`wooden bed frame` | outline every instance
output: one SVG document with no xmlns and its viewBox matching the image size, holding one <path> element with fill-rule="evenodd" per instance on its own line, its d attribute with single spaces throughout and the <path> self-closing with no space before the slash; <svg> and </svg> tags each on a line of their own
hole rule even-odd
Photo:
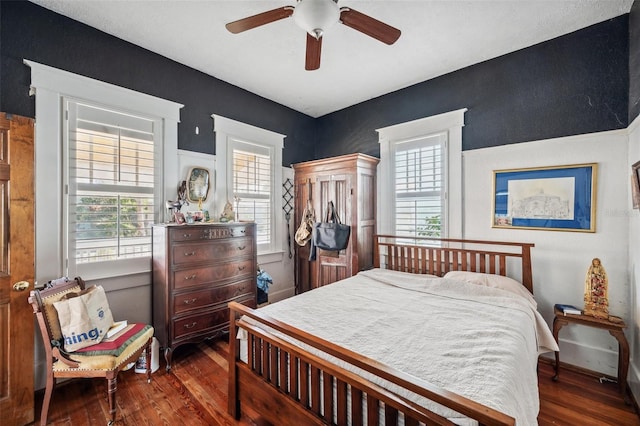
<svg viewBox="0 0 640 426">
<path fill-rule="evenodd" d="M 362 425 L 365 418 L 368 425 L 397 425 L 400 412 L 404 417 L 404 424 L 410 426 L 421 422 L 428 425 L 454 425 L 450 421 L 343 368 L 327 361 L 246 321 L 243 316 L 303 343 L 478 421 L 480 425 L 513 425 L 516 421 L 503 413 L 438 387 L 269 317 L 261 312 L 231 301 L 229 305 L 231 315 L 229 341 L 229 413 L 239 420 L 241 404 L 247 404 L 261 415 L 261 419 L 275 425 L 282 424 L 314 425 L 327 424 L 346 425 L 349 414 L 353 425 Z M 374 240 L 374 266 L 400 271 L 441 276 L 452 269 L 506 275 L 508 268 L 511 276 L 519 280 L 532 292 L 532 280 L 530 250 L 534 244 L 473 240 L 395 237 L 387 235 L 377 235 Z M 236 338 L 239 328 L 247 333 L 247 361 L 240 360 L 240 346 Z M 514 271 L 516 262 L 522 269 Z"/>
</svg>

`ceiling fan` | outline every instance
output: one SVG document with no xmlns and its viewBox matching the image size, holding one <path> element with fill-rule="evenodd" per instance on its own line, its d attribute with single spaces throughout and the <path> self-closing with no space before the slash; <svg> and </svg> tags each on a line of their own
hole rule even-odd
<svg viewBox="0 0 640 426">
<path fill-rule="evenodd" d="M 341 23 L 389 45 L 393 44 L 401 36 L 401 31 L 389 25 L 348 7 L 339 8 L 337 4 L 338 0 L 297 0 L 296 6 L 286 6 L 261 13 L 228 23 L 226 25 L 227 30 L 235 34 L 286 18 L 292 16 L 296 24 L 307 32 L 305 70 L 317 70 L 320 65 L 322 38 L 324 32 L 337 22 Z"/>
</svg>

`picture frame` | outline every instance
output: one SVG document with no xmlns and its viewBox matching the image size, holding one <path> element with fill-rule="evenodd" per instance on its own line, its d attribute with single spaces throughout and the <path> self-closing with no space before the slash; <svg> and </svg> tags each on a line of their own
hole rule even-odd
<svg viewBox="0 0 640 426">
<path fill-rule="evenodd" d="M 176 212 L 174 212 L 174 219 L 175 223 L 180 224 L 184 224 L 186 221 L 184 214 L 178 211 Z"/>
<path fill-rule="evenodd" d="M 631 184 L 632 196 L 632 205 L 633 209 L 640 209 L 640 160 L 632 165 L 632 180 Z"/>
<path fill-rule="evenodd" d="M 550 230 L 584 232 L 595 232 L 596 214 L 597 163 L 502 170 L 493 171 L 492 228 Z"/>
<path fill-rule="evenodd" d="M 210 186 L 210 173 L 208 169 L 201 167 L 192 167 L 189 171 L 187 178 L 187 200 L 192 203 L 198 203 L 206 201 Z"/>
</svg>

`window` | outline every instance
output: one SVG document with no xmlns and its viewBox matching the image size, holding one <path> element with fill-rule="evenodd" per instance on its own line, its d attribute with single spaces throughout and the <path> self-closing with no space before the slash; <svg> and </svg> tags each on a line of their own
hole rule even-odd
<svg viewBox="0 0 640 426">
<path fill-rule="evenodd" d="M 273 171 L 270 150 L 264 147 L 240 142 L 232 142 L 232 155 L 233 197 L 236 202 L 238 219 L 255 221 L 257 225 L 257 244 L 261 246 L 270 246 L 272 237 L 271 233 L 272 223 L 272 217 Z"/>
<path fill-rule="evenodd" d="M 69 264 L 76 265 L 151 256 L 151 225 L 156 222 L 155 213 L 154 185 L 156 173 L 154 160 L 160 144 L 156 129 L 160 124 L 154 120 L 67 99 L 66 105 L 68 128 L 68 167 L 67 228 Z"/>
<path fill-rule="evenodd" d="M 257 245 L 261 263 L 278 260 L 277 258 L 265 259 L 266 254 L 282 255 L 282 225 L 278 215 L 281 211 L 282 195 L 282 154 L 284 135 L 279 134 L 213 114 L 216 149 L 216 180 L 215 203 L 219 211 L 226 202 L 231 202 L 239 220 L 255 221 L 257 229 Z"/>
<path fill-rule="evenodd" d="M 396 199 L 395 206 L 394 235 L 426 237 L 440 237 L 443 226 L 443 217 L 445 196 L 444 187 L 444 155 L 447 133 L 441 133 L 416 140 L 399 142 L 393 145 L 394 157 L 393 170 Z"/>
<path fill-rule="evenodd" d="M 34 62 L 24 60 L 31 69 L 31 94 L 35 96 L 37 119 L 35 125 L 35 184 L 37 189 L 35 198 L 36 250 L 37 280 L 44 282 L 56 276 L 79 276 L 90 280 L 149 273 L 151 269 L 148 232 L 152 221 L 163 222 L 165 213 L 164 202 L 175 198 L 178 172 L 177 155 L 177 129 L 182 105 Z"/>
<path fill-rule="evenodd" d="M 462 237 L 462 130 L 465 108 L 464 109 L 378 129 L 381 155 L 378 177 L 378 233 L 408 236 L 426 237 L 457 238 Z"/>
</svg>

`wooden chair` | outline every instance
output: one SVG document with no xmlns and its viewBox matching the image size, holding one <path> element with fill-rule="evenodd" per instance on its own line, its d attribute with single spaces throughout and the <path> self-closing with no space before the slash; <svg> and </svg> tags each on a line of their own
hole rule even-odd
<svg viewBox="0 0 640 426">
<path fill-rule="evenodd" d="M 60 279 L 49 282 L 44 289 L 30 291 L 29 302 L 32 306 L 39 325 L 44 345 L 46 357 L 46 388 L 41 412 L 40 425 L 46 425 L 49 405 L 54 387 L 58 378 L 106 378 L 108 385 L 108 396 L 110 418 L 107 425 L 114 423 L 116 410 L 115 397 L 118 373 L 128 365 L 138 360 L 144 350 L 146 353 L 146 366 L 147 382 L 151 381 L 151 346 L 154 330 L 152 326 L 141 324 L 129 329 L 130 338 L 110 350 L 104 350 L 106 345 L 95 345 L 86 349 L 97 349 L 90 352 L 65 353 L 62 344 L 63 340 L 57 313 L 53 303 L 59 300 L 68 293 L 82 291 L 85 286 L 84 281 L 79 277 L 72 280 Z M 134 335 L 132 330 L 138 330 Z"/>
</svg>

